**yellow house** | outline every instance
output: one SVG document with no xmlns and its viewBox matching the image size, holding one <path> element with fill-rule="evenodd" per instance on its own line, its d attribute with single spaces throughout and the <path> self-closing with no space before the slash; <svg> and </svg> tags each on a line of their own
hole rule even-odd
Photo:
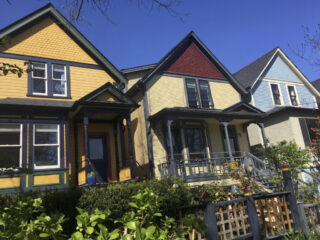
<svg viewBox="0 0 320 240">
<path fill-rule="evenodd" d="M 19 78 L 15 73 L 0 77 L 0 169 L 5 172 L 0 175 L 0 192 L 17 192 L 50 188 L 67 188 L 71 186 L 83 185 L 87 184 L 86 174 L 93 172 L 99 184 L 131 179 L 135 177 L 135 159 L 133 153 L 130 128 L 131 124 L 130 114 L 138 105 L 123 93 L 127 80 L 85 37 L 50 4 L 49 4 L 5 28 L 0 31 L 0 39 L 7 37 L 11 40 L 0 51 L 0 62 L 14 64 L 25 69 L 24 63 L 28 61 L 32 71 L 24 74 Z M 11 170 L 12 175 L 6 175 L 7 170 Z"/>
<path fill-rule="evenodd" d="M 187 182 L 199 182 L 226 177 L 225 163 L 235 159 L 244 160 L 245 156 L 255 158 L 249 152 L 248 138 L 246 130 L 246 125 L 253 122 L 261 125 L 263 112 L 249 104 L 250 94 L 234 78 L 230 73 L 192 31 L 157 63 L 149 65 L 121 70 L 128 80 L 128 91 L 125 93 L 141 106 L 131 113 L 135 155 L 139 164 L 137 174 L 146 174 L 150 173 L 150 177 L 162 178 L 169 176 L 176 176 L 185 178 Z"/>
</svg>

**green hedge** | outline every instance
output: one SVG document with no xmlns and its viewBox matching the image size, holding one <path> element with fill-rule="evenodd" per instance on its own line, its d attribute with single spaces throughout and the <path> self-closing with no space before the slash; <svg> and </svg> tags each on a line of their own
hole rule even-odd
<svg viewBox="0 0 320 240">
<path fill-rule="evenodd" d="M 30 192 L 25 194 L 5 195 L 0 196 L 0 208 L 14 204 L 20 200 L 24 200 L 28 195 L 34 198 L 41 197 L 47 214 L 51 214 L 56 211 L 63 213 L 68 220 L 63 225 L 66 234 L 70 234 L 70 231 L 75 229 L 76 224 L 75 217 L 78 213 L 76 208 L 78 207 L 90 212 L 97 208 L 101 210 L 110 209 L 112 219 L 120 219 L 124 214 L 130 210 L 128 203 L 133 200 L 130 198 L 139 191 L 147 188 L 151 189 L 154 193 L 160 196 L 159 206 L 161 211 L 172 217 L 178 217 L 178 207 L 200 203 L 199 202 L 203 191 L 205 190 L 211 194 L 211 201 L 219 201 L 226 200 L 227 194 L 222 188 L 212 185 L 201 186 L 192 188 L 187 186 L 182 179 L 165 179 L 163 180 L 150 180 L 133 183 L 125 183 L 108 185 L 104 187 L 88 189 L 82 189 L 80 188 L 63 191 Z"/>
</svg>

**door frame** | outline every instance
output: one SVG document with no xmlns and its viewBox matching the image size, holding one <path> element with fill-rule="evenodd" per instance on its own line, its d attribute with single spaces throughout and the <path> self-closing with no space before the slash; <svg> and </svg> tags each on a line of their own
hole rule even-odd
<svg viewBox="0 0 320 240">
<path fill-rule="evenodd" d="M 104 140 L 104 152 L 106 164 L 106 180 L 111 179 L 112 175 L 111 161 L 110 144 L 110 140 L 109 133 L 101 132 L 89 132 L 88 134 L 88 138 L 103 138 Z M 90 154 L 90 150 L 89 148 L 89 152 Z"/>
</svg>

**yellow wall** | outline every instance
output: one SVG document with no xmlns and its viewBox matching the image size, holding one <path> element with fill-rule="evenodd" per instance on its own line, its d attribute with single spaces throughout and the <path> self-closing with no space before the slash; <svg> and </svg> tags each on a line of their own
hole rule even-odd
<svg viewBox="0 0 320 240">
<path fill-rule="evenodd" d="M 151 116 L 164 108 L 181 107 L 187 107 L 184 88 L 184 83 L 183 78 L 174 77 L 168 76 L 161 76 L 158 80 L 158 76 L 156 76 L 148 82 L 147 87 L 147 93 L 149 104 L 149 111 Z"/>
<path fill-rule="evenodd" d="M 20 177 L 14 177 L 10 178 L 0 178 L 0 186 L 1 188 L 5 188 L 20 187 L 20 180 L 21 182 Z"/>
<path fill-rule="evenodd" d="M 54 184 L 58 184 L 60 183 L 59 176 L 58 174 L 52 174 L 50 175 L 43 175 L 33 176 L 33 179 L 34 185 L 41 185 Z"/>
<path fill-rule="evenodd" d="M 71 66 L 70 68 L 71 99 L 51 98 L 49 99 L 52 100 L 75 101 L 88 94 L 108 82 L 114 83 L 114 81 L 111 76 L 107 74 L 104 70 L 86 68 Z M 6 76 L 0 76 L 1 83 L 0 86 L 0 98 L 19 98 L 40 99 L 44 99 L 40 97 L 28 97 L 26 96 L 28 89 L 28 74 L 24 73 L 20 78 L 14 74 L 9 74 Z M 16 64 L 21 68 L 25 69 L 24 62 L 23 60 L 17 60 L 4 58 L 0 58 L 0 62 L 4 62 L 12 64 Z"/>
<path fill-rule="evenodd" d="M 144 71 L 140 71 L 131 73 L 124 74 L 128 81 L 128 89 L 130 89 L 138 80 L 142 79 L 142 77 L 150 70 L 142 70 Z"/>
<path fill-rule="evenodd" d="M 98 64 L 78 45 L 55 23 L 49 18 L 47 18 L 23 32 L 12 38 L 10 44 L 4 52 L 18 54 L 34 56 L 78 62 L 93 64 Z"/>
<path fill-rule="evenodd" d="M 230 83 L 216 82 L 212 82 L 211 80 L 210 84 L 210 88 L 214 106 L 217 109 L 224 109 L 233 105 L 237 103 L 241 100 L 239 94 L 233 87 Z"/>
<path fill-rule="evenodd" d="M 143 99 L 142 95 L 139 93 L 132 99 L 141 106 L 131 113 L 131 126 L 133 142 L 134 146 L 134 150 L 136 161 L 138 162 L 142 169 L 139 169 L 139 173 L 137 170 L 137 175 L 143 175 L 147 174 L 149 161 L 148 158 L 148 151 L 146 137 L 145 115 L 144 114 Z"/>
</svg>

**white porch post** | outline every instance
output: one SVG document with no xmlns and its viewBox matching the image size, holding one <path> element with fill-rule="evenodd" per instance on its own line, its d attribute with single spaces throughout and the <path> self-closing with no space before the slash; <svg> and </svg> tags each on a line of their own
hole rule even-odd
<svg viewBox="0 0 320 240">
<path fill-rule="evenodd" d="M 232 160 L 233 159 L 231 146 L 230 143 L 228 130 L 228 126 L 229 122 L 222 122 L 220 123 L 224 126 L 224 130 L 227 144 L 227 149 L 230 160 Z"/>
</svg>

